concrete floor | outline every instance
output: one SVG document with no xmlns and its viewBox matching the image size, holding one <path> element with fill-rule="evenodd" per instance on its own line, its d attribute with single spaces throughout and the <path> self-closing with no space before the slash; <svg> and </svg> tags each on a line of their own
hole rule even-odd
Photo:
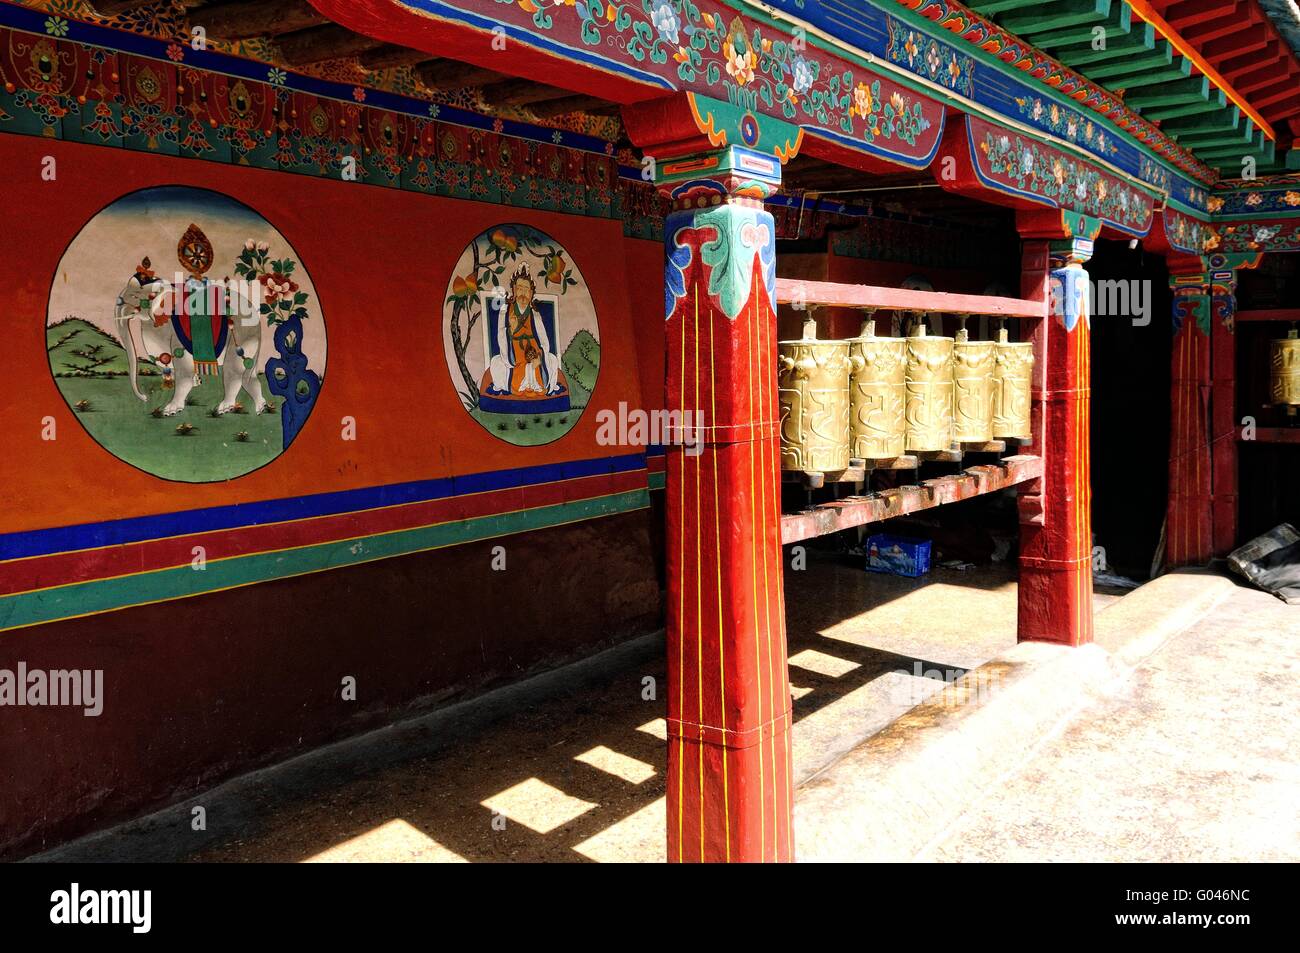
<svg viewBox="0 0 1300 953">
<path fill-rule="evenodd" d="M 1294 862 L 1300 859 L 1300 636 L 1300 606 L 1289 606 L 1263 592 L 1239 586 L 1200 622 L 1171 639 L 1137 665 L 1122 691 L 1085 711 L 1055 739 L 1042 746 L 1007 783 L 990 792 L 918 858 L 942 861 L 991 861 Z"/>
<path fill-rule="evenodd" d="M 243 778 L 149 818 L 45 855 L 49 859 L 276 861 L 663 861 L 663 702 L 641 699 L 645 675 L 663 687 L 662 640 L 647 639 L 551 676 Z M 1254 856 L 1263 849 L 1293 856 L 1295 816 L 1277 817 L 1297 779 L 1285 756 L 1297 746 L 1295 685 L 1300 612 L 1262 594 L 1241 590 L 1241 599 L 1153 655 L 1126 696 L 1105 712 L 1091 712 L 1004 785 L 969 808 L 959 829 L 932 847 L 932 859 L 1147 859 L 1199 835 L 1201 857 Z M 963 572 L 939 569 L 919 581 L 865 573 L 847 561 L 825 557 L 786 577 L 794 714 L 796 783 L 805 782 L 940 688 L 948 671 L 968 670 L 1015 647 L 1015 582 L 1007 566 Z M 189 824 L 195 804 L 207 810 L 207 830 L 194 832 Z M 1098 594 L 1098 611 L 1118 597 Z"/>
</svg>

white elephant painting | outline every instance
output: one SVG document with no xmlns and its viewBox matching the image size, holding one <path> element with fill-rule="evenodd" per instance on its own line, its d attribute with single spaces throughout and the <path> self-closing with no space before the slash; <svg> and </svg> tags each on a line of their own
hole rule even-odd
<svg viewBox="0 0 1300 953">
<path fill-rule="evenodd" d="M 74 415 L 94 441 L 124 462 L 164 479 L 191 482 L 227 481 L 267 465 L 287 449 L 304 425 L 322 385 L 326 360 L 326 332 L 310 277 L 287 239 L 259 214 L 231 197 L 204 189 L 168 186 L 131 192 L 97 214 L 73 238 L 63 256 L 51 290 L 46 323 L 47 348 L 53 379 Z"/>
<path fill-rule="evenodd" d="M 157 363 L 166 355 L 174 377 L 173 395 L 162 410 L 163 416 L 173 416 L 181 412 L 197 380 L 195 359 L 184 347 L 172 320 L 176 296 L 186 294 L 185 287 L 178 289 L 157 278 L 141 283 L 141 275 L 132 276 L 118 298 L 115 314 L 118 335 L 128 355 L 128 378 L 133 395 L 142 402 L 150 400 L 139 386 L 138 357 Z M 215 409 L 217 416 L 233 410 L 242 389 L 250 397 L 256 414 L 265 411 L 267 402 L 258 383 L 259 369 L 262 365 L 262 321 L 255 302 L 242 293 L 240 283 L 220 282 L 223 298 L 232 305 L 227 315 L 229 326 L 226 343 L 221 358 L 222 399 Z M 138 334 L 142 347 L 137 351 L 134 340 Z"/>
</svg>

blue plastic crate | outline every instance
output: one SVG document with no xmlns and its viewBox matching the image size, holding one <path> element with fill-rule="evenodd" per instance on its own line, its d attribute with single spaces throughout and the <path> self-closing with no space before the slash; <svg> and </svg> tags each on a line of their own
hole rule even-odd
<svg viewBox="0 0 1300 953">
<path fill-rule="evenodd" d="M 865 542 L 866 558 L 865 567 L 867 571 L 915 577 L 927 574 L 930 568 L 931 542 L 882 533 L 869 536 Z"/>
</svg>

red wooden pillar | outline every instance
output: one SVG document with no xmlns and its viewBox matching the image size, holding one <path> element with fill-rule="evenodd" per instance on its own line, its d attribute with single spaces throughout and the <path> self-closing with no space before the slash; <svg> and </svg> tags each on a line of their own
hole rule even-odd
<svg viewBox="0 0 1300 953">
<path fill-rule="evenodd" d="M 1183 274 L 1171 274 L 1173 335 L 1171 366 L 1170 462 L 1166 531 L 1166 563 L 1167 568 L 1208 563 L 1213 541 L 1211 494 L 1213 468 L 1208 436 L 1211 388 L 1211 289 L 1209 276 L 1202 271 Z"/>
<path fill-rule="evenodd" d="M 1225 557 L 1237 546 L 1237 465 L 1239 422 L 1236 410 L 1236 362 L 1235 339 L 1236 290 L 1235 271 L 1211 272 L 1211 317 L 1210 418 L 1212 489 L 1212 537 L 1211 552 L 1214 557 Z"/>
<path fill-rule="evenodd" d="M 1089 292 L 1087 275 L 1082 266 L 1092 252 L 1089 239 L 1075 238 L 1056 241 L 1030 240 L 1025 242 L 1022 265 L 1022 297 L 1049 299 L 1049 315 L 1026 328 L 1036 348 L 1032 412 L 1034 439 L 1029 451 L 1044 458 L 1044 477 L 1025 489 L 1020 498 L 1021 525 L 1017 639 L 1080 645 L 1092 641 L 1092 588 L 1091 553 Z"/>
<path fill-rule="evenodd" d="M 674 207 L 666 222 L 667 397 L 670 411 L 682 413 L 682 432 L 702 446 L 669 445 L 666 486 L 668 591 L 668 856 L 670 861 L 787 861 L 793 858 L 790 694 L 787 671 L 779 516 L 780 510 L 776 380 L 775 229 L 762 201 L 779 183 L 780 164 L 771 157 L 735 147 L 659 163 L 659 182 Z"/>
</svg>

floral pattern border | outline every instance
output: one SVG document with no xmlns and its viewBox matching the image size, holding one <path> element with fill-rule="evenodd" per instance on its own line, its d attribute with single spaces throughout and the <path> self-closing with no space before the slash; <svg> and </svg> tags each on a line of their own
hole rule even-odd
<svg viewBox="0 0 1300 953">
<path fill-rule="evenodd" d="M 1153 213 L 1152 197 L 1084 162 L 1079 161 L 1059 151 L 986 123 L 971 123 L 969 128 L 975 144 L 975 156 L 983 175 L 994 182 L 1019 192 L 1037 195 L 1057 206 L 1100 218 L 1131 232 L 1144 234 L 1149 230 Z"/>
<path fill-rule="evenodd" d="M 991 54 L 1048 87 L 1077 100 L 1095 112 L 1104 116 L 1180 169 L 1205 183 L 1217 180 L 1217 173 L 1160 131 L 1158 127 L 1129 110 L 1118 97 L 1009 33 L 987 18 L 953 0 L 895 0 L 900 4 Z"/>
<path fill-rule="evenodd" d="M 889 40 L 885 53 L 891 61 L 905 66 L 913 72 L 945 87 L 968 97 L 973 96 L 974 80 L 974 58 L 958 53 L 952 48 L 892 17 L 885 16 Z"/>
</svg>

